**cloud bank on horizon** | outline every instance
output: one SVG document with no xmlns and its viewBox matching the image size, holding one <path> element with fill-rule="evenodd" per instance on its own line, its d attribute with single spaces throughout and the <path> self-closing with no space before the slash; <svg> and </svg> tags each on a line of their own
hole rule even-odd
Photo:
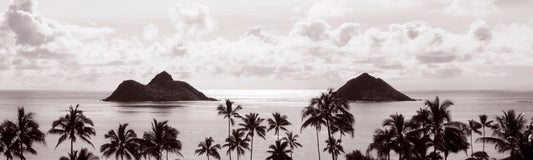
<svg viewBox="0 0 533 160">
<path fill-rule="evenodd" d="M 516 66 L 533 67 L 533 19 L 526 23 L 489 24 L 484 18 L 488 16 L 506 14 L 499 9 L 496 0 L 476 0 L 472 1 L 450 0 L 439 12 L 445 16 L 475 18 L 468 29 L 459 33 L 435 26 L 423 21 L 415 20 L 403 23 L 394 23 L 384 27 L 365 27 L 356 21 L 346 21 L 335 27 L 327 21 L 350 16 L 356 12 L 358 8 L 349 8 L 344 0 L 328 0 L 318 1 L 305 11 L 298 7 L 292 12 L 296 15 L 281 18 L 294 18 L 294 23 L 286 34 L 273 33 L 261 25 L 251 26 L 235 39 L 221 37 L 210 39 L 204 39 L 206 34 L 219 31 L 220 20 L 216 19 L 207 6 L 198 3 L 178 4 L 168 10 L 168 21 L 172 23 L 175 30 L 174 34 L 168 35 L 161 34 L 158 26 L 147 21 L 143 31 L 131 37 L 115 37 L 116 28 L 96 26 L 81 26 L 48 18 L 37 11 L 38 3 L 34 0 L 13 0 L 0 18 L 0 75 L 3 79 L 0 83 L 0 88 L 17 89 L 41 89 L 77 87 L 87 89 L 95 89 L 91 84 L 128 79 L 146 79 L 165 69 L 178 79 L 188 79 L 205 81 L 210 78 L 212 83 L 223 81 L 237 81 L 241 79 L 287 81 L 299 80 L 344 81 L 358 74 L 365 72 L 392 79 L 407 79 L 411 78 L 434 79 L 461 77 L 501 77 L 509 74 L 504 70 L 489 70 L 490 66 Z M 424 1 L 402 0 L 402 3 L 394 3 L 387 0 L 381 0 L 385 8 L 407 8 L 431 2 Z M 100 88 L 110 90 L 117 84 L 112 83 Z M 431 3 L 444 3 L 439 0 Z"/>
</svg>

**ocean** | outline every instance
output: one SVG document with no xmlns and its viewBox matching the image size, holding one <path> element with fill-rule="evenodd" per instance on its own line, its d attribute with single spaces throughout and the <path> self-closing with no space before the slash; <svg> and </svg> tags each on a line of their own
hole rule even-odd
<svg viewBox="0 0 533 160">
<path fill-rule="evenodd" d="M 227 121 L 221 116 L 217 116 L 216 108 L 222 101 L 153 102 L 131 103 L 101 102 L 111 92 L 46 91 L 0 91 L 0 120 L 15 120 L 17 107 L 25 107 L 26 111 L 37 113 L 35 118 L 40 124 L 41 130 L 46 133 L 50 128 L 53 121 L 66 114 L 69 106 L 78 104 L 87 116 L 93 120 L 97 134 L 92 139 L 95 148 L 81 141 L 75 142 L 75 149 L 87 148 L 97 155 L 101 155 L 99 151 L 100 145 L 105 144 L 104 134 L 111 129 L 116 129 L 120 123 L 129 123 L 129 127 L 135 130 L 138 136 L 149 130 L 153 118 L 160 121 L 168 120 L 170 125 L 180 130 L 179 138 L 183 144 L 182 157 L 171 154 L 169 159 L 183 159 L 187 160 L 206 159 L 204 155 L 199 157 L 193 153 L 199 142 L 210 136 L 214 138 L 216 143 L 223 144 L 227 133 Z M 221 100 L 229 99 L 242 106 L 241 115 L 253 112 L 266 119 L 271 117 L 273 112 L 279 112 L 288 116 L 289 120 L 293 125 L 287 128 L 301 135 L 298 140 L 305 147 L 296 149 L 294 155 L 294 160 L 312 160 L 317 159 L 316 142 L 314 129 L 304 129 L 300 132 L 301 119 L 300 114 L 301 109 L 308 105 L 309 99 L 317 96 L 325 90 L 204 90 L 205 95 Z M 452 120 L 466 122 L 470 119 L 478 120 L 478 115 L 487 114 L 491 120 L 506 110 L 513 109 L 519 112 L 524 112 L 529 122 L 533 114 L 533 91 L 406 91 L 405 94 L 416 99 L 432 99 L 438 96 L 442 99 L 450 99 L 456 104 L 451 108 L 452 114 Z M 343 145 L 346 152 L 358 149 L 364 152 L 371 141 L 375 129 L 380 128 L 383 120 L 392 114 L 400 113 L 409 118 L 416 113 L 417 108 L 424 107 L 423 101 L 412 101 L 408 102 L 386 102 L 374 103 L 354 102 L 350 103 L 351 111 L 356 117 L 354 137 L 343 137 Z M 68 154 L 70 145 L 67 141 L 55 148 L 58 139 L 58 135 L 47 135 L 45 145 L 34 144 L 38 154 L 29 156 L 28 159 L 57 159 Z M 266 151 L 269 145 L 274 143 L 276 136 L 270 131 L 265 139 L 255 137 L 253 159 L 263 159 L 267 157 Z M 491 157 L 498 158 L 504 158 L 508 153 L 501 154 L 496 152 L 493 145 L 488 144 L 486 150 Z M 468 156 L 464 152 L 449 155 L 449 159 L 464 159 Z M 320 140 L 322 145 L 327 135 L 326 130 L 322 130 Z M 220 152 L 223 160 L 228 159 L 224 147 Z M 474 143 L 474 150 L 481 150 L 482 143 Z M 322 159 L 331 159 L 329 154 L 321 152 Z M 249 159 L 248 152 L 240 159 Z M 397 159 L 395 154 L 392 159 Z M 474 139 L 480 136 L 475 135 Z"/>
</svg>

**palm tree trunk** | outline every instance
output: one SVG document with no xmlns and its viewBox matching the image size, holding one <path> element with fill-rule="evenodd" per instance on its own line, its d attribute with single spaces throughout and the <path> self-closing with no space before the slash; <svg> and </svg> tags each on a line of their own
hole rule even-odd
<svg viewBox="0 0 533 160">
<path fill-rule="evenodd" d="M 121 154 L 121 160 L 123 160 L 123 154 Z"/>
<path fill-rule="evenodd" d="M 326 122 L 328 133 L 328 137 L 330 141 L 332 139 L 331 134 L 329 122 L 329 120 L 327 120 Z M 335 160 L 335 154 L 332 153 L 331 156 L 332 154 L 332 160 Z"/>
<path fill-rule="evenodd" d="M 317 142 L 316 140 L 317 144 L 317 148 L 318 158 L 320 160 L 320 155 L 319 140 L 319 131 L 317 127 L 316 129 L 316 138 Z"/>
<path fill-rule="evenodd" d="M 471 144 L 470 142 L 471 146 L 471 157 L 473 153 L 473 148 L 474 150 L 473 145 L 473 135 L 471 130 L 470 134 L 471 133 L 470 137 L 471 139 Z"/>
<path fill-rule="evenodd" d="M 168 150 L 166 150 L 166 160 L 168 160 Z"/>
<path fill-rule="evenodd" d="M 19 143 L 20 143 L 20 156 L 21 154 L 20 158 L 21 160 L 26 159 L 22 157 L 24 157 L 23 154 L 23 144 L 21 139 Z"/>
<path fill-rule="evenodd" d="M 483 138 L 485 138 L 485 127 L 483 123 Z M 483 146 L 483 150 L 481 151 L 485 152 L 485 141 L 482 141 Z"/>
<path fill-rule="evenodd" d="M 253 152 L 253 148 L 254 136 L 252 131 L 251 142 L 250 156 L 250 160 L 254 159 L 252 158 Z"/>
<path fill-rule="evenodd" d="M 280 140 L 279 135 L 279 130 L 277 133 L 277 141 L 279 141 Z"/>
<path fill-rule="evenodd" d="M 209 160 L 209 155 L 206 154 L 208 160 Z"/>
<path fill-rule="evenodd" d="M 73 140 L 71 139 L 70 148 L 70 152 L 72 156 L 73 154 Z"/>
<path fill-rule="evenodd" d="M 231 117 L 228 117 L 228 140 L 230 138 L 231 130 Z M 231 154 L 231 150 L 229 153 L 229 159 L 232 160 Z"/>
</svg>

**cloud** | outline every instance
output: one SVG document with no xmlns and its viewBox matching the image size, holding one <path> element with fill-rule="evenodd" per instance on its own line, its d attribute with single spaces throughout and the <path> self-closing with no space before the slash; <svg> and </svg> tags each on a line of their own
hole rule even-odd
<svg viewBox="0 0 533 160">
<path fill-rule="evenodd" d="M 306 18 L 301 20 L 300 20 L 295 23 L 290 33 L 291 35 L 304 36 L 309 38 L 313 40 L 321 40 L 327 38 L 328 38 L 328 36 L 327 32 L 330 27 L 328 23 L 323 20 L 315 18 Z"/>
<path fill-rule="evenodd" d="M 489 26 L 485 21 L 481 20 L 476 20 L 478 21 L 473 22 L 470 27 L 469 34 L 479 41 L 490 41 L 492 37 L 492 32 L 489 28 Z"/>
<path fill-rule="evenodd" d="M 215 27 L 215 23 L 210 14 L 209 8 L 201 4 L 194 3 L 192 4 L 177 4 L 175 7 L 168 10 L 168 13 L 171 19 L 174 24 L 179 36 L 182 38 L 197 38 L 201 35 L 212 31 Z"/>
<path fill-rule="evenodd" d="M 210 40 L 201 40 L 201 35 L 213 30 L 215 22 L 211 17 L 208 8 L 200 4 L 184 5 L 177 5 L 169 11 L 171 19 L 176 24 L 176 35 L 161 35 L 157 26 L 148 23 L 139 34 L 141 39 L 136 37 L 124 38 L 111 37 L 113 29 L 106 27 L 86 27 L 59 22 L 36 13 L 33 1 L 15 1 L 0 22 L 0 75 L 15 79 L 12 83 L 1 85 L 14 85 L 15 82 L 36 84 L 41 85 L 61 84 L 66 82 L 80 80 L 93 82 L 114 80 L 119 81 L 126 78 L 145 79 L 163 70 L 173 73 L 178 78 L 203 79 L 225 79 L 326 80 L 348 79 L 362 72 L 368 72 L 382 76 L 401 78 L 411 77 L 440 78 L 463 76 L 481 76 L 502 74 L 487 70 L 479 70 L 479 67 L 490 65 L 516 65 L 531 66 L 533 62 L 533 26 L 515 23 L 499 25 L 489 25 L 483 20 L 473 21 L 468 30 L 461 32 L 453 32 L 419 21 L 391 24 L 386 27 L 363 27 L 355 21 L 332 25 L 325 20 L 314 17 L 303 18 L 296 21 L 288 34 L 276 34 L 269 32 L 270 28 L 255 26 L 240 32 L 244 34 L 234 39 L 221 37 Z"/>
<path fill-rule="evenodd" d="M 151 23 L 147 25 L 143 28 L 143 32 L 142 34 L 143 38 L 145 38 L 147 40 L 155 40 L 158 36 L 159 28 L 154 25 Z"/>
<path fill-rule="evenodd" d="M 265 42 L 269 43 L 273 43 L 275 41 L 274 39 L 274 35 L 273 35 L 270 33 L 264 31 L 262 26 L 256 26 L 249 28 L 247 32 L 246 31 L 245 36 L 251 36 L 256 37 L 260 39 Z"/>
<path fill-rule="evenodd" d="M 450 5 L 449 5 L 444 9 L 444 13 L 448 15 L 466 17 L 470 17 L 479 18 L 487 16 L 491 14 L 497 13 L 501 12 L 500 11 L 496 4 L 496 0 L 453 0 Z"/>
<path fill-rule="evenodd" d="M 348 8 L 344 0 L 320 0 L 311 5 L 307 13 L 307 15 L 311 17 L 322 18 L 337 18 L 342 17 L 348 14 L 353 12 L 352 9 Z"/>
</svg>

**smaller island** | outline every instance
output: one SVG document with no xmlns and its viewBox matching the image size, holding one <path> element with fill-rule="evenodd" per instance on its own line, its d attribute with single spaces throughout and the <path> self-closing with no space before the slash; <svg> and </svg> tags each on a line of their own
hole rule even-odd
<svg viewBox="0 0 533 160">
<path fill-rule="evenodd" d="M 102 100 L 105 101 L 127 102 L 136 101 L 216 101 L 216 99 L 208 97 L 187 83 L 183 81 L 174 81 L 171 75 L 164 71 L 155 76 L 147 85 L 142 84 L 134 80 L 126 80 L 121 83 L 110 96 Z"/>
<path fill-rule="evenodd" d="M 395 101 L 413 101 L 415 100 L 398 91 L 391 86 L 386 82 L 379 78 L 375 78 L 367 73 L 364 73 L 359 76 L 350 80 L 336 91 L 335 95 L 339 97 L 345 98 L 346 100 L 355 101 L 372 101 L 376 102 Z"/>
</svg>

